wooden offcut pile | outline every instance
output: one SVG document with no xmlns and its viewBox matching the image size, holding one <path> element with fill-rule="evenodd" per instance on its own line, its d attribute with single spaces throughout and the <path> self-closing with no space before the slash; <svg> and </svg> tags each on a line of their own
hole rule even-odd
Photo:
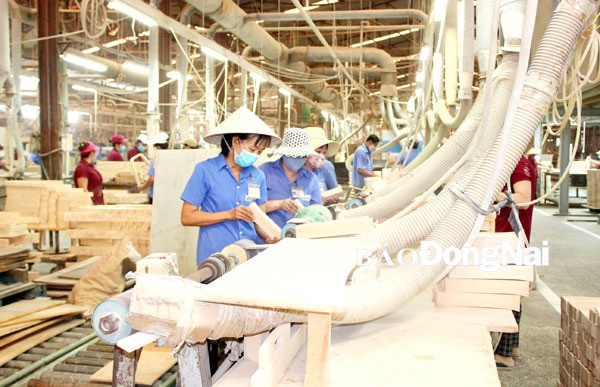
<svg viewBox="0 0 600 387">
<path fill-rule="evenodd" d="M 141 183 L 144 182 L 148 177 L 147 173 L 148 169 L 148 164 L 141 162 L 136 162 L 133 167 L 131 162 L 107 161 L 98 161 L 96 165 L 97 170 L 101 173 L 104 182 L 113 182 L 119 184 L 137 184 L 135 174 L 136 172 Z M 133 171 L 135 166 L 135 172 Z"/>
<path fill-rule="evenodd" d="M 111 252 L 114 245 L 124 237 L 129 237 L 136 250 L 143 256 L 148 255 L 151 234 L 152 212 L 152 205 L 106 205 L 102 206 L 91 206 L 83 207 L 78 211 L 65 214 L 65 218 L 71 222 L 71 227 L 66 231 L 65 235 L 73 240 L 71 251 L 80 258 L 101 255 Z"/>
<path fill-rule="evenodd" d="M 124 190 L 103 190 L 104 203 L 108 205 L 109 204 L 144 204 L 148 202 L 148 197 L 147 193 L 130 193 Z"/>
<path fill-rule="evenodd" d="M 580 297 L 562 297 L 561 302 L 560 360 L 558 386 L 600 386 L 600 298 Z"/>
<path fill-rule="evenodd" d="M 18 212 L 10 212 L 2 211 L 0 214 L 0 246 L 3 247 L 8 246 L 17 247 L 21 247 L 26 244 L 33 243 L 39 243 L 39 234 L 29 232 L 26 222 L 26 219 L 22 218 Z"/>
<path fill-rule="evenodd" d="M 587 205 L 589 208 L 597 210 L 600 209 L 600 170 L 596 169 L 591 170 L 587 170 Z"/>
<path fill-rule="evenodd" d="M 73 288 L 79 281 L 91 268 L 94 264 L 98 261 L 99 257 L 93 257 L 80 262 L 75 263 L 63 269 L 53 272 L 53 273 L 36 278 L 33 282 L 46 286 L 48 296 L 57 299 L 66 299 Z"/>
<path fill-rule="evenodd" d="M 75 326 L 82 324 L 85 320 L 73 319 L 85 309 L 79 306 L 67 304 L 63 301 L 53 300 L 46 298 L 35 298 L 37 299 L 19 301 L 5 306 L 0 307 L 0 367 L 31 348 Z"/>
<path fill-rule="evenodd" d="M 59 181 L 23 180 L 25 181 L 6 181 L 6 200 L 5 211 L 10 212 L 15 212 L 19 214 L 23 222 L 27 224 L 27 229 L 40 230 L 63 230 L 68 228 L 68 222 L 64 219 L 64 214 L 77 209 L 82 206 L 91 205 L 91 193 L 82 191 L 84 189 L 74 188 Z"/>
<path fill-rule="evenodd" d="M 20 294 L 29 293 L 33 296 L 35 285 L 29 281 L 26 262 L 32 259 L 29 249 L 22 247 L 0 247 L 0 306 L 5 301 L 3 299 Z"/>
</svg>

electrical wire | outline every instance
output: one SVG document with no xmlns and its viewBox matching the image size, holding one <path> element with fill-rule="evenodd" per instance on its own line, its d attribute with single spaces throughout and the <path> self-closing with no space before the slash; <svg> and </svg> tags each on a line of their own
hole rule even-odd
<svg viewBox="0 0 600 387">
<path fill-rule="evenodd" d="M 93 39 L 99 39 L 105 32 L 108 25 L 108 21 L 106 9 L 104 4 L 105 0 L 82 0 L 80 7 L 80 15 L 82 28 L 88 38 Z"/>
</svg>

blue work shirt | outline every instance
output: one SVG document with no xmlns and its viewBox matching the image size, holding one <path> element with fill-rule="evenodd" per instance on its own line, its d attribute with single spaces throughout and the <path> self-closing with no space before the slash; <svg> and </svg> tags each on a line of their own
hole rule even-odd
<svg viewBox="0 0 600 387">
<path fill-rule="evenodd" d="M 151 158 L 150 160 L 150 164 L 148 170 L 148 176 L 154 177 L 155 175 L 154 158 Z M 148 187 L 148 195 L 152 200 L 153 198 L 154 184 L 153 184 Z"/>
<path fill-rule="evenodd" d="M 282 159 L 266 163 L 260 166 L 266 177 L 268 200 L 297 199 L 305 206 L 316 204 L 322 204 L 322 200 L 317 177 L 304 166 L 298 171 L 296 181 L 290 182 L 282 166 Z M 287 221 L 294 216 L 283 210 L 277 210 L 267 214 L 279 227 L 283 227 Z M 304 197 L 298 198 L 293 196 L 292 188 L 302 188 L 304 193 Z"/>
<path fill-rule="evenodd" d="M 364 143 L 357 148 L 354 154 L 353 166 L 352 177 L 352 185 L 360 188 L 364 187 L 364 182 L 365 176 L 359 173 L 358 174 L 358 169 L 363 169 L 372 172 L 373 170 L 373 165 L 370 152 Z"/>
<path fill-rule="evenodd" d="M 400 158 L 399 163 L 400 166 L 404 165 L 404 161 L 408 158 L 408 161 L 406 161 L 406 166 L 407 166 L 420 154 L 420 150 L 416 149 L 411 149 Z"/>
<path fill-rule="evenodd" d="M 326 160 L 324 164 L 321 168 L 315 168 L 313 171 L 317 178 L 321 189 L 323 191 L 329 190 L 338 187 L 337 177 L 336 179 L 335 169 L 333 165 L 330 161 Z"/>
<path fill-rule="evenodd" d="M 216 157 L 206 160 L 197 164 L 181 196 L 181 200 L 198 207 L 205 212 L 220 212 L 232 210 L 241 204 L 247 206 L 252 203 L 247 196 L 249 192 L 249 184 L 256 184 L 260 190 L 260 198 L 254 202 L 259 205 L 263 204 L 267 198 L 267 186 L 263 172 L 254 166 L 242 169 L 240 173 L 240 182 L 236 180 L 232 172 L 226 163 L 225 158 L 222 154 Z M 240 220 L 228 220 L 216 224 L 200 227 L 197 249 L 197 263 L 201 262 L 212 254 L 220 251 L 225 247 L 242 239 L 247 239 L 257 242 L 257 233 L 253 222 L 247 222 Z"/>
</svg>

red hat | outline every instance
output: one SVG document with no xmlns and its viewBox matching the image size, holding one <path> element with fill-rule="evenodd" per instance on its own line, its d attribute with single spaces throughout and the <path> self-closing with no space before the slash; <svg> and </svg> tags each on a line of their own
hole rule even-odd
<svg viewBox="0 0 600 387">
<path fill-rule="evenodd" d="M 80 151 L 80 154 L 88 153 L 89 152 L 94 151 L 97 153 L 99 152 L 99 148 L 93 143 L 94 142 L 88 141 L 88 146 L 84 149 Z"/>
<path fill-rule="evenodd" d="M 111 142 L 113 145 L 117 143 L 127 143 L 128 140 L 123 136 L 119 134 L 112 135 Z"/>
</svg>

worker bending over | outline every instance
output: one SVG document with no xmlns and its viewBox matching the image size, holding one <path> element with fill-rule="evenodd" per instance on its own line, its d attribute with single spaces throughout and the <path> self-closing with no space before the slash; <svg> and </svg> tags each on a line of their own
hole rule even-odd
<svg viewBox="0 0 600 387">
<path fill-rule="evenodd" d="M 352 185 L 361 188 L 365 186 L 364 181 L 365 177 L 374 177 L 378 175 L 373 172 L 373 165 L 371 157 L 380 141 L 378 136 L 374 134 L 370 134 L 363 145 L 362 143 L 356 150 L 354 154 L 352 180 Z"/>
<path fill-rule="evenodd" d="M 284 133 L 282 145 L 275 150 L 275 154 L 282 156 L 279 160 L 263 164 L 260 168 L 265 173 L 267 185 L 268 200 L 266 204 L 266 211 L 268 215 L 280 228 L 301 209 L 299 203 L 303 206 L 314 204 L 322 204 L 321 194 L 317 177 L 304 166 L 308 157 L 317 153 L 310 147 L 310 136 L 306 130 L 298 128 L 288 128 Z"/>
<path fill-rule="evenodd" d="M 258 241 L 257 229 L 253 223 L 254 217 L 248 206 L 254 202 L 264 210 L 267 197 L 267 187 L 264 174 L 261 170 L 253 166 L 259 156 L 271 143 L 277 144 L 282 141 L 267 124 L 245 107 L 241 107 L 204 138 L 207 142 L 221 145 L 221 154 L 197 164 L 181 196 L 183 203 L 181 214 L 181 221 L 184 226 L 200 226 L 197 248 L 197 263 L 202 262 L 212 254 L 220 251 L 225 247 L 242 239 Z M 267 240 L 268 244 L 277 240 Z"/>
</svg>

